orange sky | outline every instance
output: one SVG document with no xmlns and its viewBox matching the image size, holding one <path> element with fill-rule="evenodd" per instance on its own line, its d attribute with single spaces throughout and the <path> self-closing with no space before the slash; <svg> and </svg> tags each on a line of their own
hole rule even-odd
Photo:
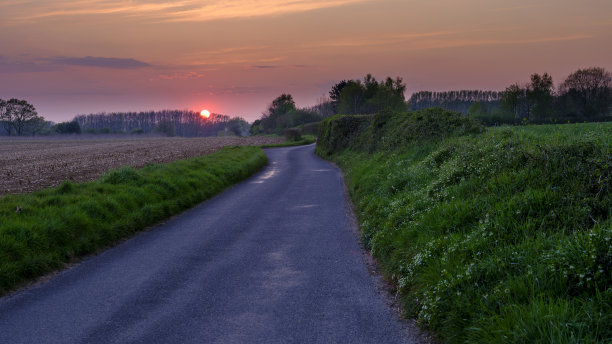
<svg viewBox="0 0 612 344">
<path fill-rule="evenodd" d="M 361 78 L 369 72 L 378 78 L 401 76 L 407 84 L 408 93 L 421 90 L 480 89 L 502 90 L 511 83 L 527 81 L 531 73 L 549 72 L 557 84 L 578 68 L 597 66 L 612 70 L 612 0 L 512 0 L 436 0 L 426 1 L 398 0 L 292 0 L 190 0 L 168 1 L 146 0 L 0 0 L 0 98 L 22 97 L 33 103 L 42 115 L 54 121 L 68 120 L 80 113 L 160 109 L 203 109 L 251 120 L 257 119 L 273 98 L 284 92 L 293 94 L 299 106 L 313 105 L 328 92 L 333 84 L 343 79 Z"/>
</svg>

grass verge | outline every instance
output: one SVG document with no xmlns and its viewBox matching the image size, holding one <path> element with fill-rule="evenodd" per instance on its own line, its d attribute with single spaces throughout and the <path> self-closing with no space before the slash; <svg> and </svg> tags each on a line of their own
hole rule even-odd
<svg viewBox="0 0 612 344">
<path fill-rule="evenodd" d="M 409 114 L 329 119 L 322 127 L 317 145 L 318 154 L 333 160 L 343 169 L 360 224 L 362 240 L 378 260 L 385 274 L 396 283 L 408 316 L 415 317 L 421 325 L 434 331 L 445 341 L 453 343 L 609 343 L 612 339 L 612 201 L 610 195 L 610 178 L 612 170 L 612 124 L 552 125 L 489 129 L 485 132 L 461 129 L 473 126 L 467 119 L 437 110 Z"/>
<path fill-rule="evenodd" d="M 211 197 L 230 185 L 248 177 L 267 163 L 267 158 L 259 147 L 227 147 L 209 155 L 167 164 L 150 165 L 141 169 L 123 168 L 110 172 L 98 181 L 78 184 L 67 181 L 57 187 L 29 194 L 7 196 L 0 198 L 0 295 L 49 272 L 58 269 L 82 256 L 95 252 L 158 222 L 193 206 Z"/>
</svg>

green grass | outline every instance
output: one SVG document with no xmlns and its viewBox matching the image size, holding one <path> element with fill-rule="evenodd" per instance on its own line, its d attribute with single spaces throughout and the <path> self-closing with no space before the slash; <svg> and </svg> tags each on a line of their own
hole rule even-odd
<svg viewBox="0 0 612 344">
<path fill-rule="evenodd" d="M 350 122 L 351 117 L 331 119 L 320 132 L 317 152 L 337 162 L 344 171 L 351 196 L 355 204 L 363 241 L 379 261 L 383 272 L 397 284 L 407 315 L 416 318 L 421 325 L 436 332 L 443 341 L 454 343 L 611 343 L 612 339 L 612 203 L 610 195 L 610 175 L 612 171 L 612 124 L 580 124 L 493 128 L 479 134 L 477 130 L 450 130 L 451 126 L 468 127 L 460 118 L 445 114 L 433 128 L 429 139 L 417 116 L 427 117 L 426 121 L 435 121 L 435 113 L 418 113 L 395 115 L 383 125 L 374 127 L 375 119 L 356 118 L 359 130 L 351 135 L 352 140 L 334 147 L 335 135 L 347 126 L 332 121 Z M 413 131 L 407 127 L 399 128 L 397 123 L 416 123 Z M 380 146 L 384 136 L 394 145 Z"/>
<path fill-rule="evenodd" d="M 263 148 L 274 148 L 285 147 L 298 146 L 311 144 L 315 142 L 316 140 L 315 136 L 311 135 L 302 135 L 302 139 L 297 141 L 289 141 L 289 140 L 279 144 L 271 144 L 261 145 L 258 147 Z"/>
<path fill-rule="evenodd" d="M 191 207 L 211 197 L 230 185 L 248 177 L 267 163 L 267 159 L 261 148 L 249 147 L 227 147 L 217 152 L 203 157 L 179 161 L 169 164 L 150 165 L 141 169 L 123 168 L 112 171 L 97 181 L 80 184 L 65 182 L 58 187 L 29 194 L 7 196 L 0 198 L 0 294 L 4 294 L 25 283 L 76 260 L 85 255 L 93 253 L 160 221 Z M 21 208 L 21 212 L 16 212 L 17 207 Z"/>
</svg>

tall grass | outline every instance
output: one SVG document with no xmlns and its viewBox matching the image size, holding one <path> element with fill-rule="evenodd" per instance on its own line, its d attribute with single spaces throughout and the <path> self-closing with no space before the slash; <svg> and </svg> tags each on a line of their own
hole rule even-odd
<svg viewBox="0 0 612 344">
<path fill-rule="evenodd" d="M 396 282 L 408 316 L 417 318 L 421 325 L 434 330 L 443 340 L 454 343 L 603 343 L 612 341 L 612 201 L 610 195 L 610 175 L 612 171 L 612 124 L 580 124 L 518 127 L 490 129 L 481 134 L 469 133 L 421 136 L 390 148 L 377 148 L 369 153 L 364 141 L 347 144 L 345 148 L 332 150 L 330 156 L 345 171 L 350 192 L 357 209 L 363 240 L 380 262 L 385 273 Z M 387 135 L 403 135 L 384 123 L 379 130 Z M 391 122 L 408 121 L 401 116 L 418 116 L 414 114 L 399 115 Z"/>
<path fill-rule="evenodd" d="M 174 214 L 178 213 L 216 194 L 226 187 L 249 176 L 266 164 L 267 160 L 262 150 L 254 147 L 225 148 L 207 156 L 178 161 L 170 164 L 150 165 L 141 169 L 123 168 L 110 172 L 98 181 L 80 184 L 65 182 L 58 187 L 29 194 L 7 196 L 0 198 L 0 294 L 5 293 L 24 283 L 86 255 L 108 246 Z"/>
</svg>

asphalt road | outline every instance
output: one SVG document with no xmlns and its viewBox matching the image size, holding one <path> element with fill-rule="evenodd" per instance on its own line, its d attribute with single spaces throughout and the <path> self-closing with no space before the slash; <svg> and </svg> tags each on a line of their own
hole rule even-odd
<svg viewBox="0 0 612 344">
<path fill-rule="evenodd" d="M 418 339 L 386 304 L 369 273 L 346 212 L 341 175 L 335 167 L 315 156 L 312 146 L 266 150 L 271 163 L 264 171 L 189 211 L 54 276 L 47 281 L 0 299 L 0 343 L 387 343 L 408 343 Z"/>
</svg>

